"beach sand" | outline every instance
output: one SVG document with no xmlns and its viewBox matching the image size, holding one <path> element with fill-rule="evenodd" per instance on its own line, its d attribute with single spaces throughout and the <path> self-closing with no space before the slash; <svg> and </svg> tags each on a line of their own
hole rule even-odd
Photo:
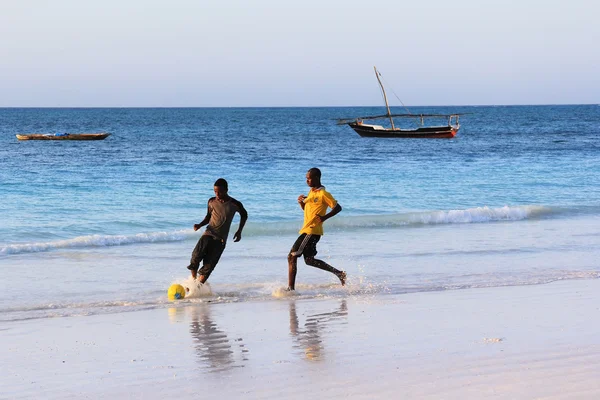
<svg viewBox="0 0 600 400">
<path fill-rule="evenodd" d="M 343 398 L 362 399 L 385 398 L 420 399 L 600 399 L 600 280 L 572 280 L 533 286 L 501 287 L 404 294 L 304 300 L 291 297 L 232 303 L 174 303 L 172 308 L 88 316 L 51 318 L 1 323 L 0 328 L 0 398 L 67 399 L 71 398 L 152 399 L 197 397 L 222 398 Z"/>
</svg>

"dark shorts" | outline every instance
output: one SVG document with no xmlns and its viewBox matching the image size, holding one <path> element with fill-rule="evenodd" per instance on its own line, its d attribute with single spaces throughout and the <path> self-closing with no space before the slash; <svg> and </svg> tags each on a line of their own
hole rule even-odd
<svg viewBox="0 0 600 400">
<path fill-rule="evenodd" d="M 204 266 L 200 269 L 199 274 L 208 277 L 214 269 L 218 262 L 225 248 L 225 243 L 221 240 L 217 239 L 210 235 L 203 235 L 199 240 L 195 248 L 192 253 L 190 264 L 187 268 L 193 271 L 197 271 L 202 260 Z"/>
<path fill-rule="evenodd" d="M 304 255 L 304 257 L 314 257 L 317 253 L 316 245 L 319 241 L 321 236 L 317 235 L 301 234 L 297 239 L 290 251 L 290 255 L 298 257 L 301 255 Z"/>
</svg>

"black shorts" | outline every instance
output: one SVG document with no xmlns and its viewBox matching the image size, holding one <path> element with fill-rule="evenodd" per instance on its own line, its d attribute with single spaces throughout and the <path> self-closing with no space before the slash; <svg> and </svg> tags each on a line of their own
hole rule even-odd
<svg viewBox="0 0 600 400">
<path fill-rule="evenodd" d="M 197 271 L 199 267 L 200 262 L 203 261 L 203 267 L 199 270 L 200 275 L 209 276 L 214 269 L 220 258 L 225 248 L 225 242 L 210 235 L 202 235 L 192 253 L 190 264 L 187 268 L 193 271 Z"/>
<path fill-rule="evenodd" d="M 317 253 L 316 246 L 320 239 L 321 235 L 308 234 L 304 233 L 299 236 L 290 251 L 290 255 L 298 257 L 301 255 L 304 255 L 304 257 L 314 257 Z"/>
</svg>

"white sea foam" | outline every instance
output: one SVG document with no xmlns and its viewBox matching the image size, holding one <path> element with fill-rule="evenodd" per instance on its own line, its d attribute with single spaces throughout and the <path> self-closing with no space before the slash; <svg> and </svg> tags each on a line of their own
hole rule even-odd
<svg viewBox="0 0 600 400">
<path fill-rule="evenodd" d="M 528 205 L 526 206 L 506 206 L 498 208 L 482 207 L 471 208 L 463 210 L 444 210 L 368 216 L 341 216 L 327 222 L 329 229 L 340 230 L 379 228 L 401 228 L 424 225 L 480 223 L 503 221 L 517 221 L 554 213 L 554 209 L 544 206 Z M 199 237 L 197 233 L 189 229 L 169 232 L 161 232 L 141 233 L 129 235 L 98 235 L 82 236 L 71 239 L 57 241 L 11 244 L 0 247 L 0 255 L 41 252 L 59 249 L 100 247 L 127 245 L 141 243 L 172 242 L 182 241 Z M 279 235 L 283 233 L 293 234 L 298 230 L 298 221 L 254 224 L 249 223 L 243 233 L 247 236 Z"/>
<path fill-rule="evenodd" d="M 268 301 L 320 299 L 352 299 L 353 301 L 370 303 L 377 300 L 380 296 L 395 295 L 423 292 L 435 292 L 495 287 L 541 285 L 559 281 L 600 278 L 600 271 L 581 270 L 577 271 L 557 271 L 540 275 L 522 276 L 515 276 L 511 278 L 495 278 L 489 275 L 475 282 L 468 283 L 440 285 L 434 282 L 424 282 L 417 284 L 408 284 L 401 282 L 375 282 L 364 276 L 350 276 L 345 287 L 335 283 L 323 283 L 319 284 L 297 283 L 295 292 L 287 292 L 281 281 L 275 281 L 237 284 L 218 284 L 213 288 L 207 283 L 200 286 L 190 278 L 178 279 L 171 283 L 178 283 L 190 289 L 184 300 L 170 301 L 167 296 L 167 289 L 148 293 L 132 292 L 130 300 L 85 301 L 84 297 L 78 296 L 72 301 L 65 297 L 61 302 L 43 303 L 33 303 L 5 308 L 0 308 L 0 322 L 8 321 L 75 316 L 83 316 L 127 312 L 169 307 L 184 307 L 191 304 L 207 302 L 216 303 L 232 303 L 254 301 Z"/>
<path fill-rule="evenodd" d="M 350 221 L 346 221 L 342 219 L 337 220 L 332 220 L 329 226 L 385 227 L 392 227 L 412 225 L 458 224 L 473 223 L 478 223 L 502 221 L 516 221 L 551 213 L 552 209 L 548 207 L 540 206 L 506 206 L 498 208 L 492 208 L 487 207 L 479 207 L 462 210 L 445 210 L 374 216 L 366 217 L 357 217 Z"/>
<path fill-rule="evenodd" d="M 189 299 L 194 298 L 199 298 L 212 296 L 213 294 L 210 284 L 208 282 L 203 284 L 196 280 L 194 280 L 191 276 L 184 280 L 178 281 L 173 283 L 178 283 L 182 285 L 186 290 L 186 294 L 185 298 Z"/>
<path fill-rule="evenodd" d="M 297 292 L 295 291 L 290 291 L 285 287 L 278 287 L 272 291 L 272 296 L 276 298 L 282 298 L 293 297 L 297 296 Z"/>
<path fill-rule="evenodd" d="M 0 255 L 41 252 L 60 249 L 116 246 L 140 243 L 171 242 L 185 240 L 188 236 L 192 236 L 193 231 L 189 230 L 180 230 L 171 232 L 164 232 L 142 233 L 130 235 L 96 235 L 82 236 L 71 239 L 47 242 L 41 242 L 13 244 L 0 247 Z"/>
</svg>

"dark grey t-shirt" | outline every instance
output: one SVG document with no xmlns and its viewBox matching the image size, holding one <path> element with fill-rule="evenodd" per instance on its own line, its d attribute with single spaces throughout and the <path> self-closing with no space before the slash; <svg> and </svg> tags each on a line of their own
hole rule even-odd
<svg viewBox="0 0 600 400">
<path fill-rule="evenodd" d="M 210 220 L 205 232 L 204 235 L 210 235 L 226 243 L 232 221 L 236 212 L 240 213 L 240 215 L 246 214 L 246 211 L 241 203 L 235 199 L 230 197 L 228 201 L 222 202 L 216 199 L 216 197 L 211 197 L 208 202 L 208 212 L 210 215 Z"/>
</svg>

